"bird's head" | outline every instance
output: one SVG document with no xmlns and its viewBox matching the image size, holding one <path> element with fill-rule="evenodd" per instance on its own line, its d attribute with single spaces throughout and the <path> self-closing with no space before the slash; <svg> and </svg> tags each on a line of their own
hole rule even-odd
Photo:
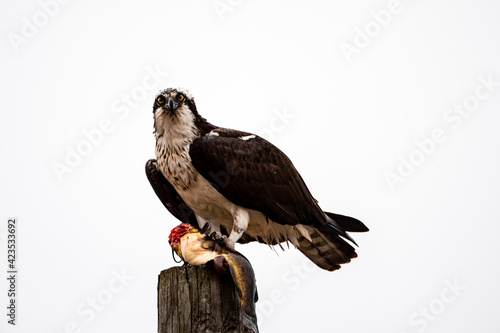
<svg viewBox="0 0 500 333">
<path fill-rule="evenodd" d="M 196 110 L 194 99 L 190 93 L 186 89 L 178 88 L 168 88 L 156 94 L 153 110 L 155 114 L 161 111 L 169 115 L 174 116 L 181 116 L 184 111 L 188 110 L 192 112 Z"/>
<path fill-rule="evenodd" d="M 197 111 L 193 96 L 186 89 L 178 88 L 167 88 L 156 95 L 153 107 L 153 111 L 155 122 L 155 128 L 156 132 L 162 132 L 171 129 L 177 129 L 189 127 L 193 127 L 196 121 L 200 117 Z"/>
</svg>

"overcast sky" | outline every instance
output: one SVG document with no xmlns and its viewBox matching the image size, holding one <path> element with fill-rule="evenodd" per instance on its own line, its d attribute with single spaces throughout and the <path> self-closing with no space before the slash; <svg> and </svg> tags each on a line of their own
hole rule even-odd
<svg viewBox="0 0 500 333">
<path fill-rule="evenodd" d="M 499 332 L 500 274 L 498 264 L 500 221 L 499 134 L 500 82 L 499 3 L 495 1 L 306 1 L 222 0 L 196 1 L 28 1 L 4 3 L 0 16 L 1 79 L 0 148 L 0 257 L 2 276 L 7 276 L 7 218 L 17 217 L 17 290 L 16 327 L 7 323 L 8 281 L 0 278 L 0 332 L 44 333 L 157 332 L 157 274 L 175 264 L 166 237 L 178 223 L 158 200 L 145 176 L 144 165 L 154 154 L 152 106 L 156 92 L 167 87 L 185 87 L 195 96 L 199 112 L 213 124 L 260 134 L 288 154 L 324 210 L 357 217 L 371 229 L 369 233 L 353 234 L 359 257 L 335 272 L 321 271 L 295 249 L 283 251 L 258 244 L 236 246 L 254 265 L 260 298 L 257 304 L 260 332 L 376 333 Z"/>
</svg>

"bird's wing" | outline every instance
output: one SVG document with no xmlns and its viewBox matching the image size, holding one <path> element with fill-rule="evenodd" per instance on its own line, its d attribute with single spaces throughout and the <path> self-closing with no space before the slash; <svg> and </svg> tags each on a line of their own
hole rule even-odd
<svg viewBox="0 0 500 333">
<path fill-rule="evenodd" d="M 167 181 L 163 175 L 157 168 L 157 161 L 151 158 L 146 164 L 146 175 L 157 196 L 170 213 L 182 222 L 186 222 L 198 228 L 198 224 L 194 212 L 184 202 L 171 184 Z"/>
<path fill-rule="evenodd" d="M 262 212 L 266 217 L 277 223 L 289 225 L 303 224 L 316 226 L 326 224 L 327 218 L 312 196 L 303 180 L 287 156 L 276 147 L 261 137 L 238 131 L 222 129 L 216 129 L 212 135 L 204 136 L 194 140 L 190 148 L 190 155 L 193 164 L 197 171 L 205 178 L 226 198 L 237 205 Z"/>
</svg>

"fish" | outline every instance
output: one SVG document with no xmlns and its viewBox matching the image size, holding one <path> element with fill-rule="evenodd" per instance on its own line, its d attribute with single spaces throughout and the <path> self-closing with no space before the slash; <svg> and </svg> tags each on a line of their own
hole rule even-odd
<svg viewBox="0 0 500 333">
<path fill-rule="evenodd" d="M 209 234 L 210 227 L 209 222 L 205 224 L 204 228 L 200 230 L 187 223 L 182 223 L 178 226 L 173 228 L 169 236 L 169 243 L 176 254 L 186 263 L 193 266 L 201 266 L 207 264 L 212 264 L 217 274 L 222 275 L 230 274 L 237 288 L 240 299 L 240 307 L 244 327 L 258 333 L 257 320 L 255 304 L 258 300 L 258 295 L 255 276 L 253 269 L 248 259 L 239 252 L 225 245 L 224 238 L 220 237 L 218 239 L 216 233 Z"/>
</svg>

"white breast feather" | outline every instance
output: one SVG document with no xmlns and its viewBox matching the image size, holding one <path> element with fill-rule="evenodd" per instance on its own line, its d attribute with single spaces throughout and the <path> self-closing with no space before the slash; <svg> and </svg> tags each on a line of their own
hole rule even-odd
<svg viewBox="0 0 500 333">
<path fill-rule="evenodd" d="M 157 129 L 156 130 L 156 155 L 159 169 L 170 183 L 182 189 L 186 189 L 190 186 L 190 182 L 196 179 L 196 171 L 192 165 L 189 153 L 189 146 L 196 137 L 196 128 L 194 124 L 194 117 L 191 111 L 184 106 L 178 108 L 176 116 L 161 114 L 166 111 L 158 111 L 155 113 Z"/>
</svg>

